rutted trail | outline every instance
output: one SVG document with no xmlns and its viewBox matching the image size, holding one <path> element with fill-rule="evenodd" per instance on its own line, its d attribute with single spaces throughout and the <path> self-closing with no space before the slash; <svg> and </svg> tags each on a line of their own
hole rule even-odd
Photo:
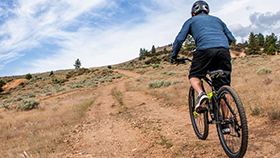
<svg viewBox="0 0 280 158">
<path fill-rule="evenodd" d="M 83 130 L 78 136 L 80 136 L 78 146 L 74 147 L 78 149 L 78 155 L 82 153 L 85 155 L 92 157 L 104 157 L 121 156 L 119 155 L 128 156 L 132 156 L 132 152 L 135 148 L 139 148 L 139 146 L 142 146 L 146 143 L 141 141 L 141 137 L 137 136 L 137 134 L 128 127 L 125 121 L 121 119 L 117 120 L 112 114 L 117 113 L 117 108 L 115 107 L 117 103 L 111 94 L 112 89 L 116 86 L 123 86 L 123 82 L 116 84 L 112 85 L 101 88 L 98 96 L 94 103 L 91 107 L 91 109 L 88 113 L 88 117 L 85 119 L 87 123 L 80 126 L 88 126 L 87 130 Z"/>
<path fill-rule="evenodd" d="M 118 71 L 122 73 L 129 77 L 129 78 L 110 85 L 99 86 L 97 90 L 91 91 L 98 96 L 87 113 L 86 117 L 83 122 L 72 130 L 72 136 L 69 143 L 72 151 L 68 156 L 73 157 L 214 157 L 227 157 L 220 144 L 214 125 L 210 125 L 209 137 L 204 141 L 199 140 L 194 133 L 188 112 L 187 106 L 181 106 L 177 107 L 171 106 L 166 106 L 158 99 L 147 94 L 143 91 L 133 91 L 127 90 L 126 84 L 128 80 L 132 80 L 140 76 L 139 74 L 123 70 Z M 276 150 L 280 143 L 276 142 L 278 127 L 272 132 L 277 134 L 270 137 L 265 137 L 265 132 L 269 125 L 264 119 L 253 120 L 247 115 L 250 135 L 248 149 L 245 157 L 253 157 L 269 155 L 276 158 L 279 154 Z M 116 90 L 120 95 L 121 101 L 115 98 L 111 93 Z M 267 147 L 261 148 L 261 143 L 265 143 Z M 261 135 L 257 134 L 261 131 Z M 259 129 L 260 125 L 263 128 Z"/>
<path fill-rule="evenodd" d="M 185 129 L 192 130 L 189 118 L 186 113 L 186 109 L 180 111 L 175 108 L 170 108 L 162 107 L 159 101 L 152 97 L 147 95 L 143 92 L 139 91 L 126 91 L 125 86 L 125 80 L 121 81 L 121 82 L 99 88 L 98 96 L 91 107 L 83 124 L 79 125 L 74 133 L 72 148 L 74 151 L 71 156 L 92 157 L 144 157 L 154 155 L 162 157 L 169 155 L 170 156 L 174 155 L 173 151 L 177 150 L 186 140 L 180 140 L 183 138 L 180 138 L 173 137 L 174 134 L 181 135 L 189 134 L 194 135 Z M 123 105 L 120 105 L 116 99 L 111 95 L 113 88 L 122 94 Z M 129 77 L 137 77 L 140 75 L 132 72 L 120 71 Z M 171 144 L 168 140 L 172 138 L 176 138 L 178 145 L 173 140 Z M 165 150 L 170 148 L 173 150 Z"/>
</svg>

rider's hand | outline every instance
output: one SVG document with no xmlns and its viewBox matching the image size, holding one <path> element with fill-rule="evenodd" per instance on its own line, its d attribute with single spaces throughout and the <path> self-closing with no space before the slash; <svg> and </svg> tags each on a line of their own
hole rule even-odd
<svg viewBox="0 0 280 158">
<path fill-rule="evenodd" d="M 170 61 L 171 64 L 176 64 L 176 60 L 172 59 Z"/>
</svg>

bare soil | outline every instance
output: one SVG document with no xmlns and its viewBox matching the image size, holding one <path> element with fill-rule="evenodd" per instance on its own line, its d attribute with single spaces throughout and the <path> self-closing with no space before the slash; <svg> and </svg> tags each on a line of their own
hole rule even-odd
<svg viewBox="0 0 280 158">
<path fill-rule="evenodd" d="M 26 112 L 21 112 L 0 108 L 0 128 L 2 132 L 0 136 L 0 157 L 44 157 L 142 157 L 190 157 L 194 158 L 207 157 L 213 158 L 220 157 L 227 157 L 219 141 L 215 125 L 210 125 L 209 137 L 203 141 L 198 139 L 194 133 L 190 119 L 186 96 L 188 91 L 187 70 L 189 66 L 183 65 L 176 67 L 165 64 L 163 69 L 158 70 L 151 68 L 142 69 L 145 73 L 141 75 L 133 71 L 121 70 L 114 70 L 127 76 L 110 82 L 98 84 L 98 87 L 87 87 L 68 90 L 47 96 L 38 94 L 41 108 Z M 242 99 L 246 112 L 249 130 L 249 142 L 245 158 L 280 158 L 280 124 L 279 119 L 272 121 L 267 112 L 272 110 L 277 117 L 279 94 L 279 56 L 272 57 L 248 58 L 236 60 L 233 73 L 234 79 L 232 85 L 237 89 Z M 147 83 L 156 79 L 161 80 L 183 81 L 178 84 L 156 89 L 147 89 Z M 25 78 L 8 82 L 3 88 L 7 90 L 18 86 L 22 82 L 26 82 Z M 260 75 L 255 72 L 264 67 L 270 68 L 272 72 L 265 75 Z M 84 116 L 84 109 L 80 108 L 80 112 L 72 112 L 82 105 L 89 101 L 91 103 Z M 256 115 L 252 115 L 251 107 L 261 111 Z M 30 92 L 36 88 L 28 87 L 33 85 L 29 85 L 24 88 Z M 77 76 L 76 81 L 83 79 L 89 76 Z M 14 91 L 10 97 L 16 96 Z"/>
<path fill-rule="evenodd" d="M 192 127 L 187 106 L 168 106 L 161 100 L 145 93 L 145 91 L 136 91 L 128 90 L 127 81 L 135 82 L 135 78 L 141 76 L 137 73 L 123 70 L 117 70 L 129 77 L 113 84 L 99 86 L 98 88 L 87 93 L 97 94 L 96 99 L 90 107 L 82 121 L 71 130 L 65 140 L 69 152 L 66 157 L 214 157 L 227 157 L 222 148 L 214 125 L 210 125 L 209 137 L 204 141 L 198 139 L 195 134 Z M 279 141 L 280 135 L 280 123 L 270 121 L 266 116 L 252 116 L 247 113 L 247 117 L 249 129 L 249 142 L 247 152 L 245 157 L 263 158 L 267 157 L 272 158 L 276 158 L 280 157 L 280 145 Z M 112 91 L 118 91 L 121 95 L 121 101 L 112 95 Z"/>
<path fill-rule="evenodd" d="M 17 87 L 19 84 L 27 81 L 27 79 L 17 79 L 15 80 L 14 80 L 10 82 L 9 82 L 3 86 L 3 89 L 5 93 L 8 89 L 9 89 Z"/>
</svg>

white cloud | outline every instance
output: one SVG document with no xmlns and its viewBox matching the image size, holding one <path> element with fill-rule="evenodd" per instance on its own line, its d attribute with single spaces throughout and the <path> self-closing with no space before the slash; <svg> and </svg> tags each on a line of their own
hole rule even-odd
<svg viewBox="0 0 280 158">
<path fill-rule="evenodd" d="M 63 27 L 75 22 L 76 18 L 82 14 L 99 5 L 106 2 L 105 0 L 94 0 L 96 1 L 86 0 L 79 1 L 73 0 L 55 1 L 53 0 L 22 0 L 14 4 L 13 9 L 9 8 L 5 14 L 9 15 L 9 18 L 5 17 L 5 23 L 0 26 L 0 37 L 2 37 L 0 44 L 1 49 L 0 52 L 0 64 L 3 69 L 4 64 L 17 59 L 21 56 L 26 55 L 22 52 L 40 45 L 45 41 L 56 38 L 63 39 L 67 38 L 67 33 L 63 31 Z M 10 53 L 15 52 L 17 53 Z"/>
<path fill-rule="evenodd" d="M 175 18 L 179 13 L 170 11 L 170 12 L 166 14 L 150 11 L 146 19 L 147 22 L 134 26 L 128 26 L 129 22 L 122 25 L 113 26 L 106 31 L 102 30 L 93 30 L 86 27 L 79 29 L 79 31 L 72 34 L 67 34 L 67 40 L 60 42 L 60 44 L 63 48 L 54 55 L 46 58 L 37 60 L 31 63 L 32 65 L 32 69 L 29 68 L 25 70 L 23 69 L 17 73 L 22 73 L 28 71 L 39 72 L 47 67 L 48 71 L 53 70 L 74 68 L 73 64 L 78 57 L 82 63 L 82 67 L 91 67 L 115 64 L 127 61 L 136 57 L 138 57 L 140 48 L 151 49 L 152 45 L 161 46 L 171 43 L 181 27 L 184 21 L 189 15 L 179 18 Z"/>
<path fill-rule="evenodd" d="M 255 24 L 257 24 L 257 23 L 253 21 L 252 16 L 253 16 L 258 19 L 256 20 L 261 20 L 260 17 L 269 14 L 275 14 L 279 12 L 280 10 L 278 6 L 279 6 L 280 2 L 277 0 L 265 0 L 267 1 L 259 0 L 237 0 L 226 3 L 221 6 L 221 10 L 218 11 L 212 14 L 216 15 L 222 19 L 228 26 L 235 36 L 240 38 L 243 37 L 247 38 L 250 32 L 269 34 L 272 32 L 279 34 L 279 29 L 278 25 L 268 25 L 270 26 L 265 28 Z M 274 21 L 277 23 L 278 19 L 274 17 L 269 20 Z M 263 23 L 262 26 L 264 26 Z M 241 42 L 240 40 L 238 41 Z"/>
<path fill-rule="evenodd" d="M 104 27 L 99 23 L 110 21 L 113 16 L 117 13 L 113 11 L 107 12 L 102 10 L 114 10 L 123 9 L 118 6 L 119 1 L 97 0 L 63 0 L 59 1 L 51 0 L 20 0 L 13 8 L 4 13 L 0 10 L 0 16 L 12 16 L 2 25 L 0 25 L 0 36 L 4 39 L 0 43 L 0 74 L 5 64 L 18 59 L 23 56 L 25 51 L 42 45 L 44 43 L 52 43 L 58 45 L 60 49 L 55 52 L 40 59 L 31 59 L 24 64 L 19 70 L 12 73 L 17 74 L 22 74 L 49 71 L 53 70 L 74 68 L 73 64 L 78 57 L 82 61 L 82 67 L 91 67 L 115 64 L 129 60 L 138 56 L 140 48 L 150 49 L 153 45 L 160 46 L 172 43 L 183 24 L 190 16 L 191 7 L 194 1 L 178 0 L 154 0 L 148 1 L 153 7 L 145 5 L 145 0 L 141 1 L 139 6 L 135 6 L 146 12 L 145 17 L 135 17 L 128 19 L 122 24 L 112 22 Z M 251 30 L 256 30 L 256 26 L 250 20 L 251 15 L 258 13 L 256 17 L 257 22 L 262 22 L 264 17 L 268 11 L 272 12 L 272 15 L 277 15 L 279 1 L 273 0 L 235 0 L 231 1 L 209 0 L 210 9 L 212 15 L 220 17 L 229 27 L 236 36 L 245 36 Z M 95 17 L 102 20 L 98 21 L 81 21 L 78 19 L 81 15 L 85 17 Z M 74 24 L 79 25 L 75 31 L 67 31 L 64 29 Z M 142 19 L 143 21 L 136 25 L 132 23 L 137 19 Z M 100 27 L 93 27 L 88 23 L 94 23 Z M 273 24 L 274 16 L 271 19 Z M 279 26 L 274 28 L 279 30 Z M 126 3 L 132 3 L 130 0 Z M 97 12 L 95 10 L 101 10 Z"/>
</svg>

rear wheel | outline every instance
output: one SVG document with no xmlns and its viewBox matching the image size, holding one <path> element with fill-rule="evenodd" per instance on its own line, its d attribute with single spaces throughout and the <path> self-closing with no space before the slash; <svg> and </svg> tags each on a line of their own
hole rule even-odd
<svg viewBox="0 0 280 158">
<path fill-rule="evenodd" d="M 226 153 L 229 157 L 235 158 L 239 158 L 244 156 L 246 152 L 248 143 L 248 129 L 246 117 L 242 102 L 236 92 L 231 87 L 227 86 L 222 86 L 218 92 L 218 103 L 221 108 L 222 103 L 223 104 L 228 106 L 230 110 L 228 110 L 228 114 L 226 119 L 221 118 L 221 124 L 217 124 L 217 130 L 220 141 L 223 148 Z M 222 130 L 222 126 L 229 126 L 230 130 L 230 133 L 224 134 Z M 222 115 L 222 111 L 220 107 L 220 112 Z"/>
<path fill-rule="evenodd" d="M 208 115 L 207 111 L 206 111 L 203 113 L 198 113 L 194 110 L 195 108 L 196 102 L 197 104 L 197 99 L 198 95 L 196 91 L 191 87 L 190 86 L 189 95 L 189 109 L 191 120 L 195 133 L 199 139 L 205 140 L 207 137 L 209 132 Z"/>
</svg>

